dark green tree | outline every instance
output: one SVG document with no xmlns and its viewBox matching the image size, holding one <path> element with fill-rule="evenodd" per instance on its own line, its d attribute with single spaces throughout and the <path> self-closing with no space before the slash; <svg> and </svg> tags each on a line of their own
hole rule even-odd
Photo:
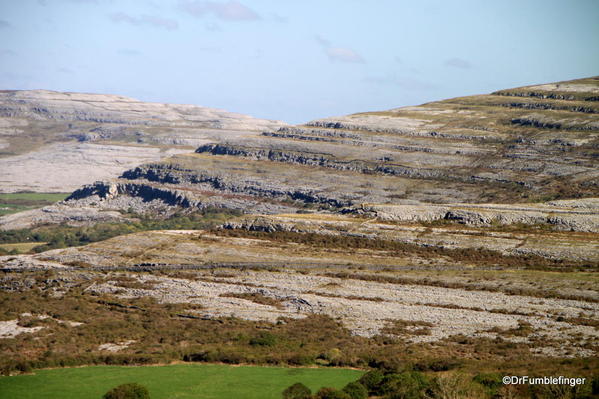
<svg viewBox="0 0 599 399">
<path fill-rule="evenodd" d="M 362 384 L 358 382 L 349 382 L 343 389 L 344 392 L 348 394 L 351 399 L 366 399 L 368 396 L 368 391 L 366 387 Z"/>
<path fill-rule="evenodd" d="M 103 399 L 151 399 L 148 390 L 143 386 L 136 383 L 129 383 L 127 384 L 123 384 L 116 387 L 107 392 L 103 397 Z"/>
<path fill-rule="evenodd" d="M 283 391 L 282 396 L 283 399 L 311 399 L 311 390 L 302 383 L 295 383 Z"/>
<path fill-rule="evenodd" d="M 386 395 L 383 397 L 390 399 L 419 399 L 423 398 L 426 392 L 430 387 L 430 382 L 424 374 L 413 371 L 396 374 L 390 374 L 385 376 L 381 386 L 381 391 Z"/>
<path fill-rule="evenodd" d="M 360 383 L 365 386 L 370 394 L 380 394 L 380 386 L 383 380 L 384 376 L 382 372 L 378 370 L 372 370 L 362 376 L 359 380 Z"/>
</svg>

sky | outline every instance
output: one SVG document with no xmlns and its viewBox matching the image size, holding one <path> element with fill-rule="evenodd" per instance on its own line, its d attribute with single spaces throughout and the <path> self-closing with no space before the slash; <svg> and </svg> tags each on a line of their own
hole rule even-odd
<svg viewBox="0 0 599 399">
<path fill-rule="evenodd" d="M 394 0 L 92 0 L 0 0 L 0 89 L 40 89 L 125 95 L 146 101 L 202 105 L 290 123 L 300 123 L 323 117 L 399 107 L 459 96 L 486 93 L 499 89 L 599 75 L 599 0 L 410 1 Z"/>
</svg>

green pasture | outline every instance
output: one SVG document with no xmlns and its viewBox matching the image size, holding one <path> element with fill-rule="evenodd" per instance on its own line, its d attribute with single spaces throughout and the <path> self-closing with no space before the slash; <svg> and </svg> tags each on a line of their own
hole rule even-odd
<svg viewBox="0 0 599 399">
<path fill-rule="evenodd" d="M 185 364 L 164 366 L 97 366 L 43 370 L 36 370 L 34 374 L 5 377 L 0 377 L 0 399 L 31 399 L 38 398 L 53 399 L 99 399 L 110 389 L 121 384 L 133 382 L 147 386 L 152 399 L 165 399 L 169 398 L 186 399 L 229 399 L 233 398 L 248 399 L 258 399 L 281 398 L 281 392 L 287 387 L 297 382 L 302 382 L 314 392 L 324 386 L 341 388 L 350 382 L 358 379 L 364 372 L 358 370 L 331 368 L 294 368 L 214 365 L 210 364 Z"/>
</svg>

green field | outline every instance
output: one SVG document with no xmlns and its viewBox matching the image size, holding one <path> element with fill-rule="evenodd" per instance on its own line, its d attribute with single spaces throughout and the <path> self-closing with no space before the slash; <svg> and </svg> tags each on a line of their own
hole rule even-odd
<svg viewBox="0 0 599 399">
<path fill-rule="evenodd" d="M 287 387 L 297 382 L 302 382 L 314 392 L 324 386 L 341 388 L 349 382 L 356 380 L 364 373 L 358 370 L 327 368 L 292 368 L 214 365 L 208 364 L 188 364 L 184 365 L 127 367 L 123 366 L 98 366 L 44 370 L 38 370 L 32 375 L 23 375 L 7 377 L 0 377 L 0 399 L 54 398 L 67 399 L 99 399 L 111 388 L 124 383 L 135 382 L 147 387 L 152 399 L 176 398 L 181 399 L 228 399 L 232 398 L 255 399 L 281 398 L 281 392 Z"/>
<path fill-rule="evenodd" d="M 46 206 L 56 202 L 64 200 L 69 194 L 65 193 L 35 193 L 26 192 L 22 193 L 16 193 L 0 194 L 0 216 Z"/>
</svg>

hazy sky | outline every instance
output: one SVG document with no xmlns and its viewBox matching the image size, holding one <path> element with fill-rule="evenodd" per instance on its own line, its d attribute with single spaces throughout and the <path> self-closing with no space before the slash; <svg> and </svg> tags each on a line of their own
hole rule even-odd
<svg viewBox="0 0 599 399">
<path fill-rule="evenodd" d="M 296 123 L 321 117 L 390 108 L 463 95 L 483 93 L 516 86 L 599 75 L 599 0 L 435 1 L 363 0 L 242 0 L 238 1 L 162 0 L 0 0 L 0 89 L 43 89 L 121 94 L 147 101 L 196 104 Z"/>
</svg>

